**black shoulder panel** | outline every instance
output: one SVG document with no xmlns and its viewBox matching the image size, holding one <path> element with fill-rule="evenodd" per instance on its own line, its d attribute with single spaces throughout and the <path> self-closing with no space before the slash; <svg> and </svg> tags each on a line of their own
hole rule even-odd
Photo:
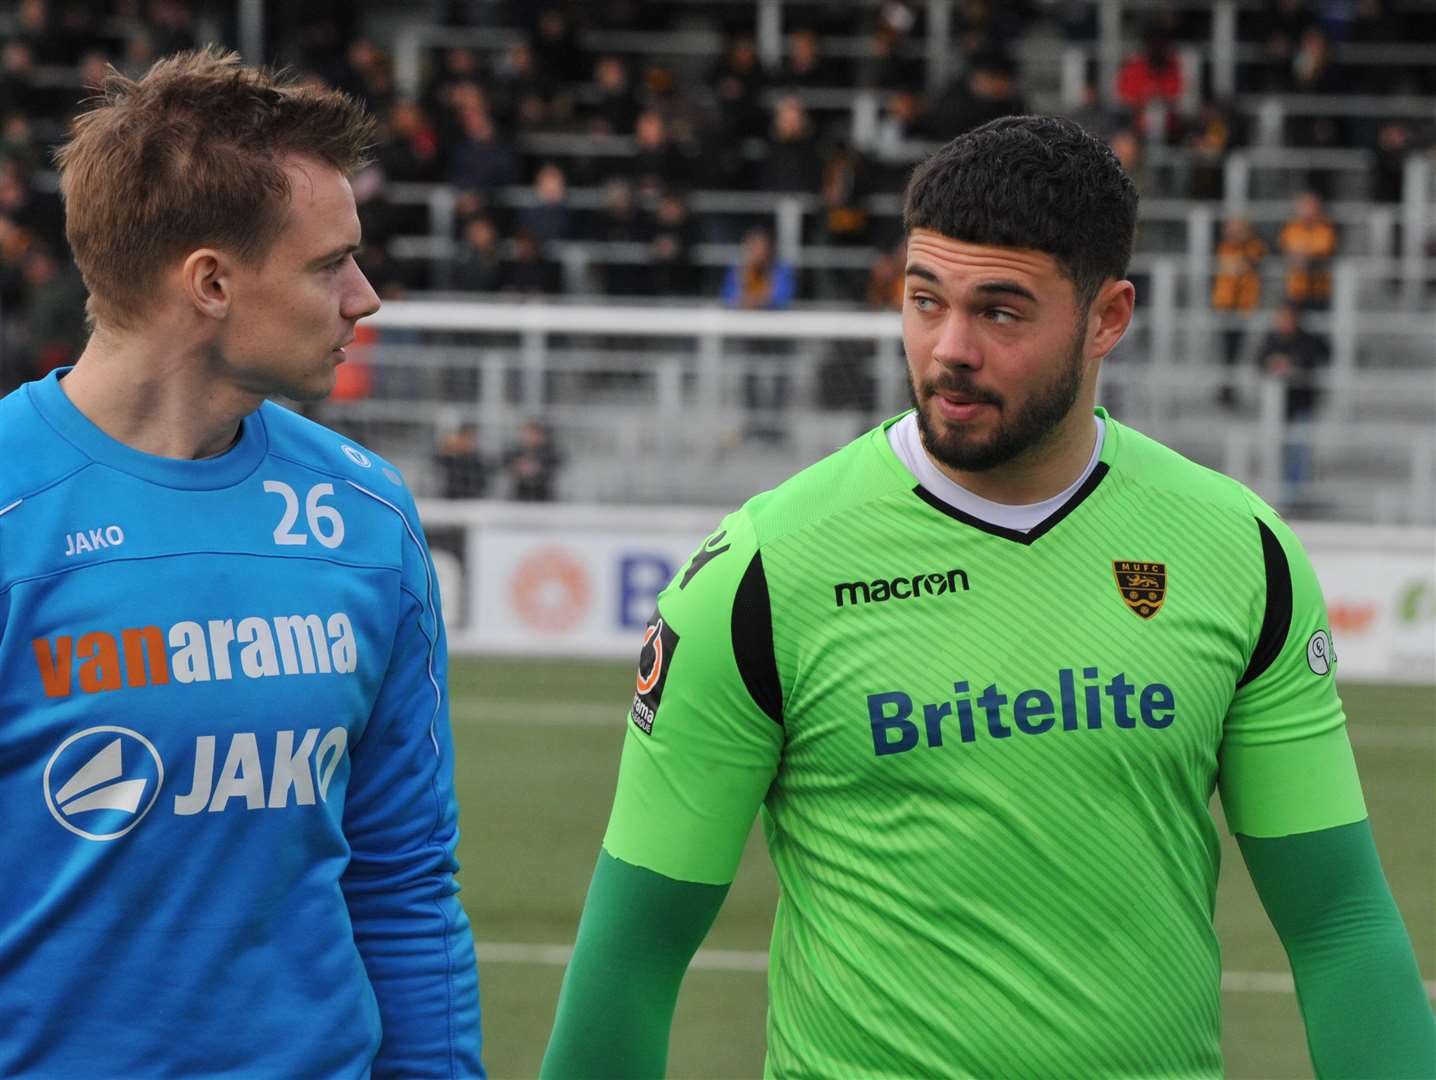
<svg viewBox="0 0 1436 1080">
<path fill-rule="evenodd" d="M 1266 610 L 1258 639 L 1247 667 L 1237 684 L 1238 688 L 1253 680 L 1265 671 L 1277 657 L 1288 635 L 1292 614 L 1293 595 L 1289 564 L 1282 546 L 1267 525 L 1258 519 L 1257 523 L 1262 544 L 1267 586 Z"/>
<path fill-rule="evenodd" d="M 783 725 L 783 704 L 774 651 L 771 613 L 768 590 L 760 553 L 755 553 L 738 586 L 734 600 L 731 619 L 732 644 L 738 668 L 748 692 L 756 704 L 777 724 Z"/>
</svg>

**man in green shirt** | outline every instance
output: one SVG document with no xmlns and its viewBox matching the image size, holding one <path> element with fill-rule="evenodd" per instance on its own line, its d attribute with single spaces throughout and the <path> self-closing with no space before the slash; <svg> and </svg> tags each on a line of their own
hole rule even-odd
<svg viewBox="0 0 1436 1080">
<path fill-rule="evenodd" d="M 954 140 L 916 170 L 906 195 L 907 256 L 903 332 L 915 407 L 730 514 L 663 593 L 644 639 L 615 801 L 544 1064 L 545 1077 L 661 1076 L 680 977 L 720 906 L 755 814 L 761 813 L 781 889 L 772 945 L 767 1073 L 795 1077 L 1220 1077 L 1220 961 L 1212 921 L 1220 842 L 1207 806 L 1215 788 L 1292 965 L 1319 1076 L 1436 1076 L 1436 1029 L 1410 945 L 1377 861 L 1335 683 L 1336 660 L 1320 590 L 1304 552 L 1280 517 L 1237 482 L 1193 464 L 1093 407 L 1099 364 L 1130 325 L 1135 291 L 1127 279 L 1138 197 L 1110 151 L 1068 121 L 1020 116 L 996 121 Z"/>
</svg>

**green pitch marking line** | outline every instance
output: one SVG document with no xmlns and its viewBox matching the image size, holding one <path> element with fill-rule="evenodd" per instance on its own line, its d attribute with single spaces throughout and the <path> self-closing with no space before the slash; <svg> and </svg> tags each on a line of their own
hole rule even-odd
<svg viewBox="0 0 1436 1080">
<path fill-rule="evenodd" d="M 573 952 L 572 945 L 480 942 L 475 945 L 480 963 L 521 964 L 547 966 L 566 966 Z M 768 971 L 768 955 L 767 951 L 702 949 L 697 952 L 689 966 L 689 970 L 744 972 L 755 973 Z M 1222 973 L 1223 991 L 1253 993 L 1294 993 L 1293 979 L 1288 973 L 1229 971 Z M 1424 983 L 1429 996 L 1436 1000 L 1436 980 L 1429 980 Z"/>
<path fill-rule="evenodd" d="M 622 727 L 626 714 L 623 706 L 596 705 L 590 702 L 547 702 L 538 704 L 517 699 L 471 699 L 454 705 L 452 715 L 455 722 L 468 724 L 543 727 Z M 1362 748 L 1436 750 L 1436 725 L 1392 725 L 1374 728 L 1359 727 L 1348 730 L 1352 744 Z"/>
</svg>

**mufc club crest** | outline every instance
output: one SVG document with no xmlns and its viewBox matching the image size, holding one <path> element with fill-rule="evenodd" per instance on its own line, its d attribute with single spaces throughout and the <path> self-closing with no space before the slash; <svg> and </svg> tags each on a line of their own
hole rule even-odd
<svg viewBox="0 0 1436 1080">
<path fill-rule="evenodd" d="M 1122 560 L 1113 562 L 1114 573 L 1120 595 L 1130 610 L 1144 620 L 1151 619 L 1161 608 L 1165 598 L 1167 574 L 1164 563 Z"/>
</svg>

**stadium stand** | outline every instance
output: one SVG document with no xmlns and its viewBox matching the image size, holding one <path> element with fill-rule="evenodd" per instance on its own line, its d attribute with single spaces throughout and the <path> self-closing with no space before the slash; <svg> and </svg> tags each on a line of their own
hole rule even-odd
<svg viewBox="0 0 1436 1080">
<path fill-rule="evenodd" d="M 264 57 L 361 96 L 383 121 L 375 165 L 354 180 L 367 242 L 362 263 L 387 302 L 322 418 L 405 464 L 420 492 L 440 493 L 446 482 L 433 450 L 463 430 L 479 456 L 497 462 L 528 419 L 543 418 L 563 455 L 558 497 L 621 502 L 738 501 L 906 404 L 890 275 L 906 170 L 935 144 L 991 117 L 1022 110 L 1067 113 L 1111 142 L 1144 194 L 1136 262 L 1140 318 L 1108 366 L 1101 397 L 1118 416 L 1256 487 L 1284 508 L 1336 520 L 1433 523 L 1436 505 L 1436 0 L 1374 0 L 1340 5 L 1273 0 L 1019 0 L 999 5 L 977 0 L 611 0 L 589 3 L 452 0 L 427 6 L 373 1 L 264 6 Z M 165 53 L 211 39 L 238 44 L 255 30 L 185 0 L 24 0 L 0 6 L 0 380 L 4 388 L 67 361 L 83 343 L 82 290 L 66 256 L 50 150 L 108 62 L 133 73 Z M 796 298 L 785 312 L 723 311 L 722 283 L 753 226 L 770 232 L 777 259 L 795 269 Z M 1330 362 L 1296 372 L 1316 406 L 1311 418 L 1289 423 L 1287 386 L 1257 359 L 1283 301 L 1302 304 L 1302 325 L 1328 349 Z M 1225 221 L 1245 219 L 1262 248 L 1249 269 L 1251 303 L 1217 301 Z M 1298 485 L 1281 466 L 1295 444 L 1307 465 Z M 1317 203 L 1322 226 L 1294 224 L 1300 202 Z"/>
</svg>

